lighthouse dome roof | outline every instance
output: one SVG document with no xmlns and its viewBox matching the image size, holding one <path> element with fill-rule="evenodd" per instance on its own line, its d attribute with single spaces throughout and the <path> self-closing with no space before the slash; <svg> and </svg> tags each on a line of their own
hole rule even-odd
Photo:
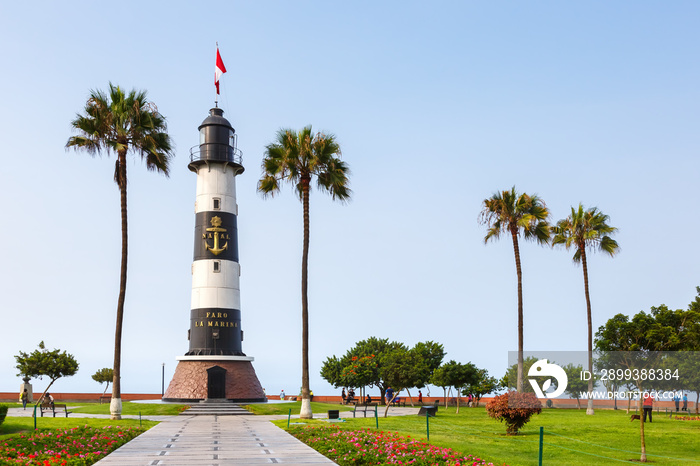
<svg viewBox="0 0 700 466">
<path fill-rule="evenodd" d="M 206 126 L 222 126 L 230 129 L 235 132 L 235 131 L 230 123 L 227 119 L 223 117 L 223 109 L 216 107 L 210 110 L 209 116 L 206 117 L 198 128 L 199 130 Z"/>
</svg>

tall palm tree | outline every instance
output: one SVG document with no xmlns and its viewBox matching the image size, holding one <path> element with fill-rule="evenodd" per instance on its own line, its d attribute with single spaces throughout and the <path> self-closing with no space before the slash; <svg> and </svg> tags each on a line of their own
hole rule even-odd
<svg viewBox="0 0 700 466">
<path fill-rule="evenodd" d="M 618 230 L 608 224 L 609 216 L 604 214 L 595 207 L 585 210 L 582 204 L 579 204 L 578 209 L 571 207 L 571 214 L 565 219 L 558 221 L 554 230 L 552 245 L 562 245 L 568 250 L 573 247 L 575 251 L 573 257 L 573 262 L 582 264 L 587 311 L 588 331 L 588 371 L 592 374 L 592 353 L 593 341 L 591 305 L 590 301 L 587 259 L 586 250 L 598 250 L 613 256 L 619 251 L 618 243 L 609 236 Z M 594 415 L 593 399 L 589 396 L 586 414 Z M 592 393 L 593 387 L 592 377 L 588 382 L 588 391 Z"/>
<path fill-rule="evenodd" d="M 262 163 L 262 176 L 258 184 L 258 191 L 265 195 L 273 196 L 279 192 L 281 182 L 286 181 L 293 184 L 303 206 L 303 230 L 302 279 L 301 287 L 302 297 L 302 401 L 300 417 L 306 419 L 312 418 L 309 389 L 308 324 L 308 298 L 307 294 L 308 282 L 309 220 L 309 199 L 312 178 L 316 176 L 317 186 L 320 190 L 330 193 L 332 199 L 344 202 L 350 199 L 351 192 L 348 177 L 350 171 L 347 165 L 340 159 L 341 151 L 334 135 L 319 133 L 313 134 L 310 125 L 297 132 L 290 129 L 282 129 L 278 131 L 276 141 L 267 146 Z"/>
<path fill-rule="evenodd" d="M 148 101 L 146 92 L 133 90 L 126 94 L 121 88 L 110 83 L 108 95 L 98 90 L 92 90 L 85 106 L 83 115 L 77 114 L 71 125 L 78 135 L 69 138 L 66 147 L 84 151 L 93 156 L 100 154 L 103 150 L 108 153 L 114 152 L 117 156 L 115 166 L 114 179 L 120 191 L 122 249 L 121 254 L 120 287 L 117 306 L 112 397 L 110 409 L 112 419 L 121 419 L 121 398 L 120 375 L 122 327 L 127 275 L 128 236 L 127 229 L 127 153 L 137 154 L 144 160 L 149 171 L 156 171 L 168 176 L 169 172 L 169 162 L 173 155 L 173 147 L 167 131 L 166 119 L 158 111 L 154 104 Z"/>
<path fill-rule="evenodd" d="M 536 195 L 520 194 L 514 188 L 496 193 L 483 201 L 483 206 L 479 221 L 489 227 L 484 240 L 485 244 L 494 239 L 498 239 L 502 233 L 510 234 L 512 239 L 515 258 L 518 287 L 518 365 L 516 387 L 518 392 L 522 392 L 523 376 L 523 313 L 522 290 L 522 272 L 518 239 L 521 234 L 525 240 L 533 240 L 540 244 L 546 244 L 550 241 L 551 227 L 548 222 L 549 212 L 543 200 Z"/>
</svg>

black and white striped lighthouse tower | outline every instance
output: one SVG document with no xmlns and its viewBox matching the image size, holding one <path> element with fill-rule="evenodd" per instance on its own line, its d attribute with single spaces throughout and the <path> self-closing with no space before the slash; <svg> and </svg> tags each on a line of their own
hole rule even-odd
<svg viewBox="0 0 700 466">
<path fill-rule="evenodd" d="M 195 209 L 194 255 L 192 267 L 192 289 L 188 353 L 177 358 L 179 362 L 172 380 L 164 396 L 165 400 L 227 399 L 237 401 L 265 401 L 265 395 L 252 366 L 253 359 L 242 352 L 243 331 L 241 325 L 240 289 L 239 284 L 240 270 L 237 231 L 238 206 L 236 200 L 236 176 L 244 172 L 241 154 L 237 147 L 237 134 L 219 107 L 214 107 L 199 127 L 199 145 L 192 148 L 188 168 L 197 175 Z"/>
</svg>

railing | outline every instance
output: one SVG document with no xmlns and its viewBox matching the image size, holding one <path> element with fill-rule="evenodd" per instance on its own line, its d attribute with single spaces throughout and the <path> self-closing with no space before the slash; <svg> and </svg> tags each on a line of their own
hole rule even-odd
<svg viewBox="0 0 700 466">
<path fill-rule="evenodd" d="M 242 153 L 238 148 L 232 147 L 229 145 L 217 143 L 206 143 L 201 145 L 193 146 L 190 150 L 190 161 L 193 162 L 202 160 L 209 161 L 214 161 L 231 162 L 242 165 Z"/>
</svg>

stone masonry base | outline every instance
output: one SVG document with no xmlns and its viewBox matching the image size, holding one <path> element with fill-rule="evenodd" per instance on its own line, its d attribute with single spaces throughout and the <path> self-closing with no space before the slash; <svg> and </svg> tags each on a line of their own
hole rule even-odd
<svg viewBox="0 0 700 466">
<path fill-rule="evenodd" d="M 250 361 L 200 361 L 184 360 L 178 362 L 174 375 L 163 398 L 164 401 L 195 401 L 207 399 L 208 389 L 208 378 L 207 369 L 218 366 L 226 370 L 226 399 L 239 402 L 266 402 L 265 394 Z"/>
</svg>

